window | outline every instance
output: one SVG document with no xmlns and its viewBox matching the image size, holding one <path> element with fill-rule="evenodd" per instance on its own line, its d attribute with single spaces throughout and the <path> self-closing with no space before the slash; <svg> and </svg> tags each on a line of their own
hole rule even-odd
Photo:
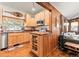
<svg viewBox="0 0 79 59">
<path fill-rule="evenodd" d="M 3 28 L 6 30 L 22 30 L 23 26 L 23 20 L 21 20 L 13 18 L 3 17 Z"/>
<path fill-rule="evenodd" d="M 64 31 L 68 31 L 68 29 L 69 23 L 67 22 L 65 23 L 64 24 Z"/>
<path fill-rule="evenodd" d="M 78 22 L 72 22 L 71 25 L 71 31 L 73 31 L 77 32 L 78 30 Z"/>
</svg>

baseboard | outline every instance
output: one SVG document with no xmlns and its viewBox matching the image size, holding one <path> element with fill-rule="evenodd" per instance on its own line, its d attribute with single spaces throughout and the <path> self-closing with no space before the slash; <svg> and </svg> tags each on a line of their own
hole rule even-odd
<svg viewBox="0 0 79 59">
<path fill-rule="evenodd" d="M 9 46 L 9 48 L 12 47 L 20 45 L 27 43 L 30 43 L 30 41 L 26 41 L 28 42 L 23 42 L 18 44 L 18 43 L 11 46 Z"/>
<path fill-rule="evenodd" d="M 8 49 L 8 47 L 0 49 L 2 51 Z"/>
<path fill-rule="evenodd" d="M 19 45 L 21 44 L 16 44 L 12 46 L 14 46 L 14 47 Z"/>
</svg>

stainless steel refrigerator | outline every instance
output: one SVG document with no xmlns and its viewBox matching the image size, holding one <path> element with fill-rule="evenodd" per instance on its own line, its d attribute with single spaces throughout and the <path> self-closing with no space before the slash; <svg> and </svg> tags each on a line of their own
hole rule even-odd
<svg viewBox="0 0 79 59">
<path fill-rule="evenodd" d="M 2 33 L 0 33 L 0 50 L 2 50 L 8 48 L 8 33 L 4 32 Z"/>
</svg>

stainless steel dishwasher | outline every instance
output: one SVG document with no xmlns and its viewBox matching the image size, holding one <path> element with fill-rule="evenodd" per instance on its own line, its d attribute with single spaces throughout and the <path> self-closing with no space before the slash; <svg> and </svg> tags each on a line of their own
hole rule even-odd
<svg viewBox="0 0 79 59">
<path fill-rule="evenodd" d="M 8 33 L 7 32 L 4 32 L 0 33 L 0 50 L 4 50 L 4 49 L 8 48 Z"/>
</svg>

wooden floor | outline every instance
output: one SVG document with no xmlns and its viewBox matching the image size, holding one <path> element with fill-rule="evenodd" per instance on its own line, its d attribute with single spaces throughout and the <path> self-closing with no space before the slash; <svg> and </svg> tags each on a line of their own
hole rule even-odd
<svg viewBox="0 0 79 59">
<path fill-rule="evenodd" d="M 0 57 L 34 57 L 35 56 L 31 51 L 31 46 L 28 42 L 27 44 L 23 44 L 23 47 L 16 48 L 13 50 L 6 50 L 0 51 Z M 67 54 L 63 52 L 58 49 L 57 49 L 48 56 L 50 57 L 67 57 L 68 55 Z"/>
<path fill-rule="evenodd" d="M 31 56 L 31 47 L 29 43 L 27 44 L 23 44 L 23 47 L 16 48 L 13 50 L 8 51 L 10 50 L 8 50 L 0 51 L 0 56 L 11 57 L 24 57 Z"/>
<path fill-rule="evenodd" d="M 56 50 L 52 52 L 49 56 L 52 57 L 68 57 L 70 56 L 66 53 L 58 49 L 56 49 Z"/>
</svg>

